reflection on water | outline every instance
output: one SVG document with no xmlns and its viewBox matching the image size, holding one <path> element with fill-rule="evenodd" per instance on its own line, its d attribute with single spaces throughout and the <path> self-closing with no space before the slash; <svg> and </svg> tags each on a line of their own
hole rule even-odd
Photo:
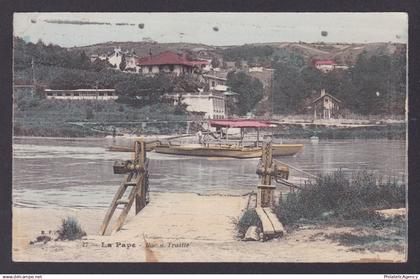
<svg viewBox="0 0 420 279">
<path fill-rule="evenodd" d="M 35 206 L 104 207 L 108 206 L 122 178 L 121 175 L 114 175 L 112 171 L 113 162 L 117 159 L 131 159 L 131 153 L 108 152 L 104 149 L 111 144 L 125 145 L 128 141 L 115 142 L 111 139 L 56 139 L 20 138 L 14 140 L 13 153 L 14 160 L 13 169 L 13 196 L 15 204 L 23 206 Z M 255 172 L 258 159 L 247 159 L 246 160 L 176 156 L 167 155 L 151 152 L 147 154 L 150 159 L 150 183 L 151 191 L 239 194 L 244 194 L 255 190 L 259 180 Z M 403 177 L 405 172 L 406 149 L 404 141 L 374 140 L 342 140 L 338 141 L 321 141 L 315 145 L 307 141 L 302 141 L 305 145 L 304 150 L 293 157 L 281 157 L 277 159 L 314 174 L 327 173 L 340 168 L 349 174 L 356 170 L 364 169 L 375 171 L 378 175 Z M 291 173 L 292 181 L 298 183 L 306 177 L 292 169 Z"/>
</svg>

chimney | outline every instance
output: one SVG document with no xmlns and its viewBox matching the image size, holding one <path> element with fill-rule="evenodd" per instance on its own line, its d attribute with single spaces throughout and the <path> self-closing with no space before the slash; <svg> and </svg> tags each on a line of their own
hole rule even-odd
<svg viewBox="0 0 420 279">
<path fill-rule="evenodd" d="M 326 91 L 325 93 L 325 89 L 321 89 L 321 97 L 325 95 Z"/>
<path fill-rule="evenodd" d="M 149 56 L 152 57 L 152 52 L 150 47 L 149 52 Z"/>
</svg>

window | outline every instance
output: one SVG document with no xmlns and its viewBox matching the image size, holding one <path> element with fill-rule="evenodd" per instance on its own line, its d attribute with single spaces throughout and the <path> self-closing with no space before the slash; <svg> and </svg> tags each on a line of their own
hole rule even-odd
<svg viewBox="0 0 420 279">
<path fill-rule="evenodd" d="M 62 93 L 57 93 L 57 96 L 62 96 Z"/>
<path fill-rule="evenodd" d="M 53 94 L 51 93 L 47 93 L 47 96 L 53 96 Z"/>
<path fill-rule="evenodd" d="M 71 96 L 71 94 L 69 93 L 65 93 L 65 96 Z"/>
<path fill-rule="evenodd" d="M 214 86 L 215 88 L 215 81 L 213 81 L 211 83 L 213 88 Z"/>
<path fill-rule="evenodd" d="M 74 93 L 74 96 L 79 96 L 79 93 Z"/>
<path fill-rule="evenodd" d="M 111 93 L 107 93 L 107 96 L 113 96 L 113 94 Z"/>
<path fill-rule="evenodd" d="M 104 96 L 104 93 L 99 93 L 99 96 Z"/>
</svg>

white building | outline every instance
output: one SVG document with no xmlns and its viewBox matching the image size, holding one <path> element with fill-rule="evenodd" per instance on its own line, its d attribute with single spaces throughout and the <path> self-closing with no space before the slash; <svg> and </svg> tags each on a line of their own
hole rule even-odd
<svg viewBox="0 0 420 279">
<path fill-rule="evenodd" d="M 331 71 L 336 69 L 347 70 L 349 67 L 346 65 L 339 65 L 335 62 L 332 60 L 313 60 L 313 65 L 319 70 L 325 73 L 327 73 Z"/>
<path fill-rule="evenodd" d="M 108 60 L 110 64 L 117 68 L 119 68 L 119 66 L 122 60 L 123 53 L 121 49 L 122 48 L 115 48 L 113 53 L 108 57 Z"/>
<path fill-rule="evenodd" d="M 264 68 L 262 67 L 252 67 L 247 71 L 252 72 L 263 72 Z"/>
<path fill-rule="evenodd" d="M 137 66 L 137 57 L 134 55 L 130 55 L 132 56 L 126 56 L 126 66 L 125 68 L 126 70 L 131 69 L 136 72 L 139 72 L 140 68 L 140 67 Z"/>
<path fill-rule="evenodd" d="M 227 91 L 226 83 L 227 79 L 213 75 L 208 74 L 204 74 L 203 76 L 204 80 L 208 86 L 209 88 L 209 90 L 226 91 Z"/>
<path fill-rule="evenodd" d="M 68 100 L 93 100 L 104 101 L 115 100 L 119 98 L 116 94 L 115 89 L 83 89 L 69 90 L 65 90 L 45 89 L 44 91 L 47 99 Z"/>
<path fill-rule="evenodd" d="M 136 72 L 140 71 L 138 70 L 141 68 L 137 66 L 137 61 L 138 57 L 131 52 L 126 51 L 122 51 L 122 49 L 120 48 L 115 48 L 113 53 L 112 54 L 108 56 L 104 55 L 99 56 L 97 55 L 92 55 L 90 60 L 95 59 L 108 60 L 108 61 L 111 65 L 117 69 L 119 69 L 123 57 L 125 57 L 126 65 L 125 70 L 130 70 Z"/>
<path fill-rule="evenodd" d="M 200 113 L 204 113 L 204 117 L 208 119 L 223 119 L 226 117 L 225 106 L 225 100 L 224 95 L 219 93 L 205 92 L 199 92 L 193 93 L 173 94 L 165 96 L 173 100 L 176 105 L 181 97 L 181 102 L 187 105 L 186 110 L 190 112 Z"/>
<path fill-rule="evenodd" d="M 330 60 L 314 60 L 313 63 L 316 68 L 321 71 L 325 73 L 329 72 L 335 69 L 336 64 L 334 61 Z"/>
</svg>

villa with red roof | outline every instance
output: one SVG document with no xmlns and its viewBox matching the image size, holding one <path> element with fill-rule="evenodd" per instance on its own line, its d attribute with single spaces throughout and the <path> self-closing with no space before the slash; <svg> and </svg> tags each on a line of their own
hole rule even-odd
<svg viewBox="0 0 420 279">
<path fill-rule="evenodd" d="M 179 76 L 179 75 L 193 73 L 195 69 L 200 69 L 208 65 L 210 63 L 205 60 L 197 60 L 193 61 L 188 59 L 185 54 L 180 54 L 169 51 L 165 51 L 156 55 L 150 55 L 146 57 L 139 58 L 137 61 L 137 66 L 140 67 L 140 73 L 147 75 L 156 75 L 162 73 L 173 74 Z"/>
</svg>

